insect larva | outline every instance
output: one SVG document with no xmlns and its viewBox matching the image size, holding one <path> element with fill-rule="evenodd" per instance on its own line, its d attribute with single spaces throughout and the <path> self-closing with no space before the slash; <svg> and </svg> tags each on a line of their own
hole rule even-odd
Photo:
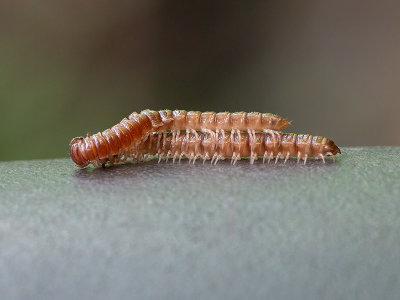
<svg viewBox="0 0 400 300">
<path fill-rule="evenodd" d="M 70 156 L 77 166 L 82 168 L 90 164 L 97 166 L 110 162 L 121 161 L 141 143 L 148 138 L 149 134 L 153 132 L 164 132 L 168 130 L 172 130 L 174 135 L 178 135 L 182 130 L 186 130 L 188 136 L 190 131 L 198 138 L 197 131 L 208 132 L 213 139 L 215 139 L 215 133 L 220 133 L 224 136 L 226 131 L 236 132 L 240 135 L 240 130 L 246 130 L 250 133 L 255 133 L 255 131 L 263 130 L 279 137 L 274 130 L 279 130 L 284 128 L 291 122 L 274 114 L 248 113 L 242 112 L 234 113 L 222 112 L 224 113 L 206 112 L 187 112 L 183 110 L 163 110 L 159 111 L 145 110 L 140 113 L 135 112 L 110 129 L 85 137 L 77 137 L 71 140 L 70 145 Z M 157 144 L 160 145 L 160 137 L 158 137 Z"/>
<path fill-rule="evenodd" d="M 160 160 L 163 158 L 167 159 L 172 157 L 174 162 L 179 157 L 179 161 L 184 157 L 195 163 L 197 158 L 201 158 L 205 161 L 211 159 L 211 163 L 215 164 L 220 160 L 231 157 L 233 165 L 243 157 L 250 157 L 250 163 L 263 156 L 263 164 L 268 158 L 268 162 L 275 157 L 275 164 L 279 158 L 283 158 L 285 163 L 290 157 L 297 157 L 298 161 L 303 158 L 305 164 L 308 157 L 313 157 L 317 159 L 322 159 L 325 163 L 325 156 L 333 156 L 341 152 L 332 140 L 319 136 L 313 136 L 306 134 L 280 133 L 281 143 L 276 143 L 270 134 L 260 133 L 255 133 L 255 139 L 251 140 L 251 135 L 244 133 L 240 135 L 236 134 L 229 136 L 218 135 L 217 143 L 213 139 L 210 134 L 199 133 L 198 138 L 193 134 L 174 137 L 171 133 L 155 133 L 152 137 L 139 146 L 137 152 L 153 155 L 158 155 Z M 162 144 L 156 143 L 158 136 L 162 136 Z"/>
</svg>

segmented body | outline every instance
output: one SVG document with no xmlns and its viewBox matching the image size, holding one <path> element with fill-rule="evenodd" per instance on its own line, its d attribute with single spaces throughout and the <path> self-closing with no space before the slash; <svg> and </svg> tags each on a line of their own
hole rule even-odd
<svg viewBox="0 0 400 300">
<path fill-rule="evenodd" d="M 189 133 L 193 134 L 198 142 L 199 138 L 198 131 L 208 133 L 215 144 L 216 134 L 225 136 L 225 131 L 240 134 L 241 131 L 247 131 L 251 134 L 263 130 L 272 134 L 273 138 L 278 135 L 274 130 L 281 130 L 291 123 L 285 119 L 273 114 L 250 113 L 242 112 L 234 113 L 224 112 L 220 113 L 210 112 L 204 112 L 177 110 L 173 111 L 169 110 L 154 111 L 150 110 L 145 110 L 140 113 L 132 113 L 128 118 L 124 118 L 120 123 L 107 130 L 85 137 L 75 137 L 70 143 L 70 156 L 77 166 L 84 167 L 90 164 L 97 166 L 107 163 L 111 163 L 124 158 L 124 154 L 131 153 L 142 143 L 147 140 L 150 134 L 154 132 L 161 132 L 172 131 L 174 136 L 178 136 L 182 130 L 186 131 L 187 138 Z M 156 144 L 160 146 L 160 138 Z"/>
<path fill-rule="evenodd" d="M 197 138 L 194 134 L 175 136 L 171 133 L 154 133 L 148 139 L 138 146 L 136 150 L 125 154 L 125 158 L 141 159 L 145 155 L 156 155 L 160 158 L 158 160 L 172 158 L 174 162 L 177 159 L 187 158 L 194 163 L 200 157 L 203 161 L 210 160 L 215 164 L 220 160 L 231 158 L 234 164 L 243 157 L 250 157 L 250 163 L 252 163 L 260 157 L 263 157 L 263 161 L 268 160 L 275 159 L 275 163 L 280 158 L 286 161 L 291 157 L 297 158 L 298 160 L 303 159 L 305 163 L 309 157 L 319 158 L 325 160 L 325 156 L 333 156 L 340 152 L 340 149 L 330 140 L 324 137 L 289 133 L 279 133 L 281 138 L 281 143 L 277 144 L 269 133 L 256 133 L 253 140 L 250 135 L 246 133 L 223 136 L 219 133 L 216 143 L 210 134 L 199 133 Z M 158 142 L 161 135 L 161 143 Z"/>
</svg>

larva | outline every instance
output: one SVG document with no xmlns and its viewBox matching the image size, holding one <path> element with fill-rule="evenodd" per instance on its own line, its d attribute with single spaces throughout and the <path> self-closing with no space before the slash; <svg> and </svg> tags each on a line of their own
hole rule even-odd
<svg viewBox="0 0 400 300">
<path fill-rule="evenodd" d="M 203 113 L 195 111 L 187 112 L 183 110 L 163 110 L 159 111 L 145 110 L 140 113 L 135 112 L 110 129 L 85 137 L 77 137 L 71 140 L 70 145 L 70 156 L 77 166 L 82 168 L 90 164 L 96 166 L 100 166 L 108 162 L 112 163 L 116 160 L 124 160 L 124 153 L 131 153 L 140 144 L 147 139 L 150 133 L 155 132 L 165 132 L 169 130 L 173 131 L 173 135 L 178 135 L 182 130 L 186 130 L 187 134 L 192 133 L 198 139 L 197 131 L 207 132 L 215 140 L 215 135 L 220 133 L 225 137 L 225 131 L 237 132 L 240 136 L 240 131 L 245 130 L 253 134 L 257 131 L 263 130 L 279 137 L 275 130 L 281 130 L 291 123 L 287 120 L 276 115 L 265 113 L 250 113 L 242 112 L 232 113 L 224 112 L 220 113 L 208 112 Z"/>
<path fill-rule="evenodd" d="M 325 161 L 325 156 L 333 156 L 341 152 L 332 140 L 321 136 L 313 136 L 306 134 L 280 133 L 281 143 L 276 143 L 270 133 L 255 133 L 255 139 L 251 139 L 251 135 L 244 133 L 240 135 L 236 134 L 229 136 L 218 135 L 216 143 L 209 134 L 199 133 L 198 138 L 193 134 L 177 136 L 174 137 L 171 133 L 154 133 L 151 138 L 147 140 L 138 147 L 137 152 L 132 154 L 140 157 L 144 154 L 154 155 L 158 155 L 160 161 L 163 157 L 167 159 L 172 157 L 174 162 L 177 159 L 187 158 L 195 164 L 196 158 L 201 158 L 205 161 L 211 159 L 211 163 L 215 164 L 220 160 L 231 157 L 233 165 L 243 157 L 250 157 L 250 163 L 252 163 L 260 157 L 263 157 L 263 161 L 268 160 L 275 159 L 275 164 L 280 157 L 285 162 L 291 157 L 297 157 L 297 160 L 303 159 L 305 164 L 308 158 L 312 157 Z M 162 143 L 157 143 L 158 136 L 162 136 Z"/>
</svg>

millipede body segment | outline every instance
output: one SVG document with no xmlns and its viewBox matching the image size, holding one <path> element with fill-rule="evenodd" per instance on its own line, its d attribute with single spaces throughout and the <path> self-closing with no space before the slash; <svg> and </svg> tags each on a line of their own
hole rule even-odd
<svg viewBox="0 0 400 300">
<path fill-rule="evenodd" d="M 219 160 L 223 160 L 231 157 L 233 165 L 243 157 L 250 157 L 251 164 L 260 157 L 263 157 L 263 161 L 273 159 L 285 159 L 285 163 L 291 157 L 302 159 L 306 162 L 307 158 L 312 157 L 324 160 L 326 156 L 333 156 L 341 152 L 333 141 L 321 136 L 313 136 L 306 134 L 280 133 L 281 143 L 277 143 L 269 133 L 257 133 L 253 136 L 247 133 L 228 135 L 219 134 L 215 142 L 211 134 L 204 133 L 184 135 L 177 136 L 171 133 L 154 133 L 150 138 L 140 145 L 136 151 L 129 154 L 134 158 L 143 156 L 143 154 L 156 155 L 160 158 L 173 158 L 174 162 L 177 158 L 187 158 L 194 163 L 197 158 L 202 158 L 203 162 L 210 159 L 215 163 Z M 161 135 L 161 144 L 159 141 Z"/>
<path fill-rule="evenodd" d="M 136 151 L 136 148 L 145 141 L 149 139 L 149 135 L 154 132 L 165 132 L 170 131 L 178 137 L 181 131 L 186 131 L 186 137 L 190 133 L 194 134 L 197 140 L 199 139 L 198 131 L 210 134 L 211 139 L 215 140 L 218 133 L 225 137 L 225 131 L 232 134 L 235 132 L 240 136 L 242 131 L 246 131 L 253 136 L 256 131 L 262 131 L 269 132 L 275 140 L 279 136 L 276 130 L 280 130 L 286 127 L 291 122 L 281 117 L 273 114 L 265 113 L 255 113 L 238 112 L 234 113 L 224 112 L 219 113 L 177 110 L 173 111 L 169 110 L 154 111 L 150 110 L 145 110 L 140 113 L 135 112 L 111 128 L 87 137 L 77 137 L 71 140 L 70 145 L 70 156 L 77 166 L 82 168 L 90 164 L 96 166 L 100 166 L 106 163 L 112 163 L 124 157 L 124 154 Z"/>
</svg>

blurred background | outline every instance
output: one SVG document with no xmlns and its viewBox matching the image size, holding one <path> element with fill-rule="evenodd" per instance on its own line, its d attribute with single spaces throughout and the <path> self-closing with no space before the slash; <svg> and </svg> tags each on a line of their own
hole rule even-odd
<svg viewBox="0 0 400 300">
<path fill-rule="evenodd" d="M 103 130 L 113 125 L 132 112 L 144 109 L 179 109 L 209 111 L 255 111 L 276 113 L 294 122 L 286 131 L 328 136 L 341 146 L 366 145 L 400 145 L 400 1 L 351 0 L 335 1 L 318 0 L 286 1 L 217 1 L 213 0 L 191 1 L 143 1 L 67 0 L 51 1 L 29 0 L 0 0 L 0 160 L 68 157 L 70 138 Z"/>
</svg>

